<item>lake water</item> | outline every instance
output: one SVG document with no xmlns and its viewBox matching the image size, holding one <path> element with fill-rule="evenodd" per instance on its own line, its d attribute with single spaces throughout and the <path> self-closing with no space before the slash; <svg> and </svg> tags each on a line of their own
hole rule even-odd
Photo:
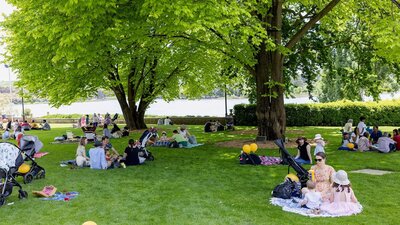
<svg viewBox="0 0 400 225">
<path fill-rule="evenodd" d="M 176 100 L 168 102 L 162 100 L 158 100 L 154 103 L 150 105 L 150 107 L 147 111 L 146 115 L 182 116 L 190 115 L 197 116 L 219 116 L 221 117 L 225 115 L 225 103 L 224 98 L 218 98 L 216 99 L 186 100 Z M 99 113 L 104 114 L 108 112 L 112 114 L 115 113 L 123 114 L 117 100 L 106 100 L 104 101 L 99 101 L 79 102 L 66 106 L 62 106 L 59 108 L 55 108 L 51 107 L 47 104 L 25 104 L 25 109 L 30 109 L 34 117 L 43 116 L 47 114 L 86 114 Z M 229 114 L 229 109 L 232 109 L 235 104 L 249 103 L 248 99 L 228 99 L 227 104 Z M 287 103 L 302 103 L 309 102 L 308 98 L 297 98 L 295 99 L 288 99 L 284 101 Z M 21 115 L 22 109 L 21 105 L 13 105 L 13 110 L 15 115 Z"/>
<path fill-rule="evenodd" d="M 193 100 L 181 99 L 168 102 L 158 99 L 155 103 L 151 104 L 145 115 L 174 116 L 184 116 L 188 115 L 197 116 L 218 116 L 223 117 L 225 114 L 225 103 L 224 98 L 218 98 L 216 99 L 207 99 Z M 25 109 L 30 109 L 34 117 L 43 116 L 49 114 L 86 114 L 99 113 L 104 114 L 108 112 L 112 114 L 116 113 L 123 114 L 117 100 L 105 100 L 103 101 L 98 101 L 78 102 L 67 106 L 63 106 L 59 108 L 55 108 L 51 107 L 47 104 L 25 104 Z M 237 104 L 249 103 L 247 99 L 243 98 L 241 99 L 227 99 L 228 113 L 230 108 L 231 109 Z M 293 98 L 285 99 L 285 103 L 308 103 L 313 102 L 307 98 L 309 97 L 299 97 Z M 381 99 L 396 99 L 400 97 L 400 93 L 396 93 L 392 94 L 380 94 Z M 21 115 L 22 109 L 21 105 L 13 105 L 13 111 L 14 115 Z"/>
</svg>

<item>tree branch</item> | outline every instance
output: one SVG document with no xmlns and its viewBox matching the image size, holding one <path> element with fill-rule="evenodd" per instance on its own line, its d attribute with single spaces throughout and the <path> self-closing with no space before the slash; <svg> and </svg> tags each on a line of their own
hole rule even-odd
<svg viewBox="0 0 400 225">
<path fill-rule="evenodd" d="M 322 10 L 317 14 L 299 30 L 289 41 L 286 45 L 285 47 L 289 49 L 293 48 L 295 44 L 297 44 L 300 40 L 312 26 L 313 26 L 322 18 L 332 10 L 340 1 L 341 0 L 332 0 L 328 5 L 327 4 L 323 10 Z"/>
</svg>

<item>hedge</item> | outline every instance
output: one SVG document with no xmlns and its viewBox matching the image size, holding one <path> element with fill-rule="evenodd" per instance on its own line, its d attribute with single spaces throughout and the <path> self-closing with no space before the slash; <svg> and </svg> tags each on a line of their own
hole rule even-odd
<svg viewBox="0 0 400 225">
<path fill-rule="evenodd" d="M 355 102 L 343 101 L 328 103 L 300 104 L 285 104 L 287 122 L 287 126 L 342 126 L 346 123 L 348 119 L 353 119 L 353 124 L 357 124 L 360 116 L 365 116 L 367 119 L 366 123 L 369 125 L 390 126 L 400 126 L 400 100 L 391 100 L 393 101 L 369 102 Z M 235 121 L 235 125 L 257 126 L 256 109 L 256 104 L 241 104 L 234 106 Z"/>
</svg>

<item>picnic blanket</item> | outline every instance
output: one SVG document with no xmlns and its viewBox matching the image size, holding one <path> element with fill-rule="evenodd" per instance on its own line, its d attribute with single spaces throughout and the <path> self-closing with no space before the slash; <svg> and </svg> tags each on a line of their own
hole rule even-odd
<svg viewBox="0 0 400 225">
<path fill-rule="evenodd" d="M 54 197 L 45 198 L 41 198 L 39 199 L 46 200 L 63 201 L 68 201 L 77 197 L 80 194 L 77 192 L 68 192 L 64 193 L 60 192 L 56 192 L 53 196 Z"/>
<path fill-rule="evenodd" d="M 261 165 L 269 166 L 270 165 L 277 165 L 281 164 L 282 160 L 280 157 L 276 157 L 264 156 L 260 156 L 261 161 Z"/>
<path fill-rule="evenodd" d="M 188 143 L 187 146 L 183 146 L 183 148 L 192 148 L 204 145 L 204 144 L 201 143 L 193 144 Z"/>
<path fill-rule="evenodd" d="M 40 158 L 48 154 L 50 152 L 39 152 L 34 154 L 34 158 Z"/>
<path fill-rule="evenodd" d="M 271 204 L 276 206 L 280 206 L 285 211 L 294 213 L 299 214 L 304 216 L 315 217 L 334 217 L 349 216 L 354 214 L 352 213 L 348 214 L 336 215 L 332 215 L 327 213 L 323 211 L 320 212 L 320 214 L 315 214 L 309 209 L 305 208 L 301 208 L 300 203 L 303 200 L 299 198 L 286 199 L 276 198 L 271 198 L 270 201 Z M 362 206 L 360 205 L 361 210 L 362 210 Z"/>
</svg>

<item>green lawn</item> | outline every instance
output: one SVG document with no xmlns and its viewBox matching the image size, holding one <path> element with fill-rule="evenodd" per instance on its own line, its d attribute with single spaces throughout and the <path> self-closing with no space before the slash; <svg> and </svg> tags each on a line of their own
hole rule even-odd
<svg viewBox="0 0 400 225">
<path fill-rule="evenodd" d="M 89 219 L 100 224 L 256 224 L 307 224 L 311 223 L 330 224 L 397 224 L 398 202 L 400 195 L 398 190 L 400 175 L 400 152 L 389 154 L 348 152 L 335 150 L 340 142 L 339 129 L 334 127 L 288 127 L 289 138 L 293 139 L 301 133 L 310 139 L 318 132 L 329 142 L 326 148 L 328 156 L 327 163 L 337 169 L 351 170 L 369 168 L 392 170 L 397 173 L 381 176 L 348 173 L 357 197 L 364 207 L 364 211 L 356 216 L 336 218 L 310 218 L 282 211 L 281 208 L 269 204 L 271 190 L 282 181 L 287 172 L 287 166 L 261 166 L 239 165 L 237 157 L 241 148 L 218 148 L 214 144 L 221 141 L 254 138 L 252 134 L 242 134 L 229 132 L 208 134 L 202 133 L 202 126 L 189 126 L 190 130 L 204 146 L 191 149 L 150 148 L 157 160 L 141 166 L 101 171 L 87 169 L 70 169 L 66 167 L 60 167 L 60 161 L 74 158 L 77 144 L 50 144 L 54 137 L 64 134 L 66 130 L 71 130 L 78 135 L 83 134 L 77 129 L 59 127 L 49 131 L 33 131 L 29 134 L 38 135 L 45 145 L 43 150 L 50 153 L 36 161 L 45 168 L 47 173 L 45 179 L 37 180 L 23 187 L 30 195 L 27 200 L 18 200 L 17 190 L 6 200 L 15 204 L 0 207 L 0 224 L 81 224 Z M 52 184 L 62 191 L 78 191 L 81 195 L 68 202 L 43 201 L 34 197 L 30 194 L 32 190 L 40 190 L 46 185 Z M 128 138 L 111 140 L 113 144 L 121 154 L 126 145 Z M 259 155 L 278 155 L 277 149 L 259 149 Z M 137 139 L 141 133 L 135 132 L 130 135 Z M 391 131 L 393 127 L 381 127 L 385 131 Z M 168 131 L 170 135 L 172 127 L 162 127 Z M 239 130 L 251 129 L 248 127 L 238 127 Z M 17 178 L 22 184 L 22 177 Z"/>
</svg>

